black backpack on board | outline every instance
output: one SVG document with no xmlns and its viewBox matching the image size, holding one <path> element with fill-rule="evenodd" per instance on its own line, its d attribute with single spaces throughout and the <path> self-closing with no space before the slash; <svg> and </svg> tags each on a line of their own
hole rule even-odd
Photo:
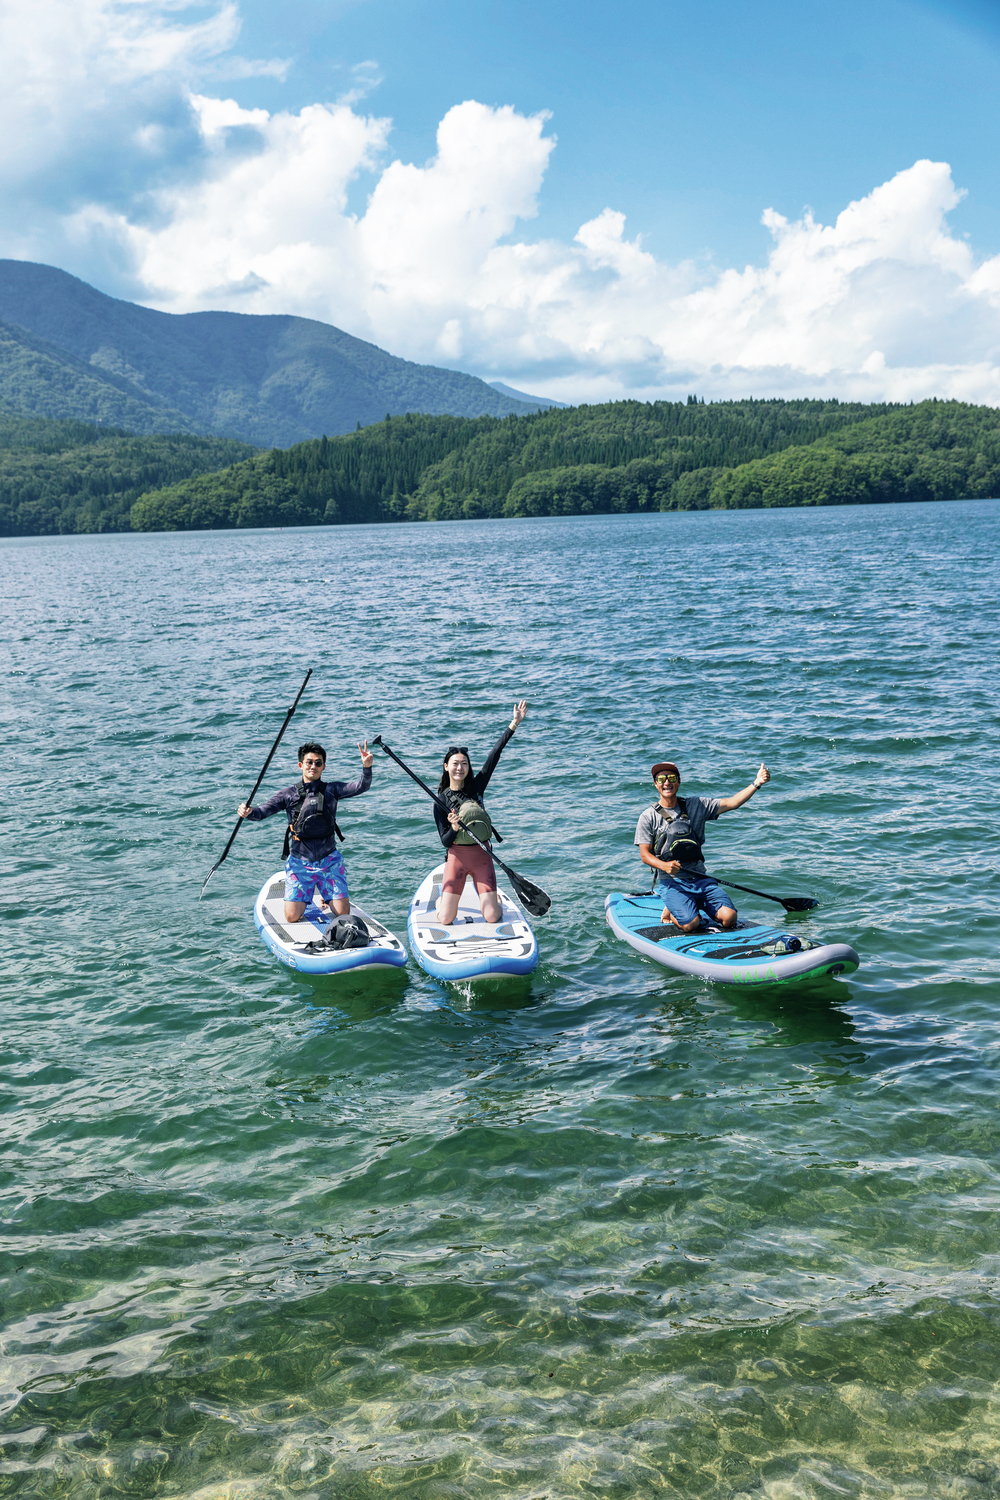
<svg viewBox="0 0 1000 1500">
<path fill-rule="evenodd" d="M 338 949 L 354 949 L 368 947 L 372 941 L 367 928 L 361 918 L 349 913 L 336 917 L 322 939 L 322 945 L 327 948 Z"/>
<path fill-rule="evenodd" d="M 372 938 L 363 920 L 354 914 L 337 915 L 321 938 L 304 945 L 304 952 L 318 954 L 331 950 L 361 949 L 371 945 Z"/>
</svg>

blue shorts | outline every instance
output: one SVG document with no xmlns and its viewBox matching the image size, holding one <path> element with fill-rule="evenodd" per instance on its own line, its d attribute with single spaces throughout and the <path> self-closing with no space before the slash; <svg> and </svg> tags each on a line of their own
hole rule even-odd
<svg viewBox="0 0 1000 1500">
<path fill-rule="evenodd" d="M 734 909 L 732 901 L 713 877 L 686 876 L 683 882 L 661 874 L 655 890 L 663 899 L 665 905 L 675 919 L 683 926 L 699 917 L 699 909 L 708 913 L 711 918 L 716 919 L 721 908 Z"/>
<path fill-rule="evenodd" d="M 349 898 L 347 879 L 342 856 L 337 849 L 320 861 L 315 863 L 293 856 L 288 857 L 285 867 L 285 901 L 309 903 L 315 889 L 323 901 Z"/>
</svg>

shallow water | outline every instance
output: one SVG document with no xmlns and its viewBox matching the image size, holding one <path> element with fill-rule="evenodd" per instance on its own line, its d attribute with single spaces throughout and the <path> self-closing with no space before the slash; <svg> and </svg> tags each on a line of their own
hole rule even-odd
<svg viewBox="0 0 1000 1500">
<path fill-rule="evenodd" d="M 985 1496 L 1000 1492 L 1000 1238 L 995 791 L 1000 511 L 986 503 L 260 532 L 42 539 L 0 544 L 11 658 L 5 670 L 2 1099 L 4 1114 L 0 1494 L 178 1496 L 233 1500 L 497 1496 Z M 280 859 L 277 823 L 245 829 L 199 906 L 197 894 L 308 665 L 317 672 L 265 786 L 293 780 L 295 744 L 317 734 L 338 776 L 355 774 L 358 737 L 378 732 L 427 776 L 452 739 L 483 757 L 520 695 L 532 706 L 490 789 L 505 856 L 554 896 L 534 978 L 485 991 L 442 987 L 418 971 L 310 983 L 277 966 L 252 930 L 252 896 Z M 726 795 L 744 786 L 765 757 L 775 778 L 748 806 L 710 826 L 711 868 L 740 882 L 821 900 L 792 930 L 850 941 L 863 956 L 857 975 L 804 987 L 728 991 L 662 971 L 614 941 L 603 921 L 603 894 L 643 884 L 631 842 L 653 759 L 678 759 L 689 791 Z M 402 934 L 409 896 L 437 853 L 429 803 L 382 758 L 372 794 L 341 809 L 355 895 Z M 746 896 L 746 915 L 781 912 Z"/>
</svg>

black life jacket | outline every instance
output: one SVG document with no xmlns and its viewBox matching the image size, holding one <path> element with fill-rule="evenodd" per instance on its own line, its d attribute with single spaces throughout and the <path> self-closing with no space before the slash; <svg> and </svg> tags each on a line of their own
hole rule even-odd
<svg viewBox="0 0 1000 1500">
<path fill-rule="evenodd" d="M 688 817 L 685 798 L 678 796 L 672 818 L 658 802 L 652 809 L 660 815 L 661 825 L 653 836 L 651 851 L 654 857 L 661 860 L 677 860 L 684 866 L 694 866 L 703 859 L 703 844 L 694 834 Z"/>
<path fill-rule="evenodd" d="M 296 789 L 298 805 L 294 813 L 289 813 L 290 820 L 285 835 L 282 858 L 287 860 L 292 839 L 308 843 L 319 843 L 334 834 L 343 842 L 344 836 L 335 819 L 333 810 L 336 805 L 336 798 L 330 796 L 324 783 L 318 781 L 307 783 L 301 781 Z"/>
</svg>

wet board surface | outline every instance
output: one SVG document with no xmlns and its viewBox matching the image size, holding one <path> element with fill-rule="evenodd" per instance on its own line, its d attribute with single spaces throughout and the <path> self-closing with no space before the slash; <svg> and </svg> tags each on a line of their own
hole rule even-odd
<svg viewBox="0 0 1000 1500">
<path fill-rule="evenodd" d="M 352 900 L 351 914 L 363 920 L 372 940 L 367 948 L 325 950 L 318 953 L 307 952 L 308 945 L 320 941 L 333 919 L 332 914 L 322 911 L 315 899 L 307 906 L 302 919 L 294 924 L 286 922 L 284 916 L 284 870 L 279 870 L 266 881 L 257 897 L 254 908 L 254 923 L 263 942 L 287 966 L 305 973 L 329 974 L 372 967 L 399 967 L 407 962 L 406 950 L 400 939 Z"/>
<path fill-rule="evenodd" d="M 610 893 L 605 902 L 606 919 L 616 936 L 644 955 L 679 972 L 727 984 L 747 985 L 788 982 L 825 975 L 836 976 L 853 972 L 861 963 L 858 954 L 849 944 L 805 938 L 791 930 L 740 918 L 735 928 L 727 931 L 703 917 L 702 931 L 688 934 L 661 923 L 664 902 L 659 895 Z"/>
<path fill-rule="evenodd" d="M 429 874 L 418 889 L 411 903 L 407 926 L 409 942 L 418 963 L 434 977 L 445 980 L 493 979 L 528 974 L 538 965 L 538 948 L 533 930 L 522 912 L 505 891 L 498 889 L 501 906 L 501 922 L 490 925 L 483 920 L 478 897 L 471 881 L 466 883 L 454 925 L 444 927 L 436 919 L 435 905 L 439 896 L 444 868 L 442 864 Z"/>
</svg>

